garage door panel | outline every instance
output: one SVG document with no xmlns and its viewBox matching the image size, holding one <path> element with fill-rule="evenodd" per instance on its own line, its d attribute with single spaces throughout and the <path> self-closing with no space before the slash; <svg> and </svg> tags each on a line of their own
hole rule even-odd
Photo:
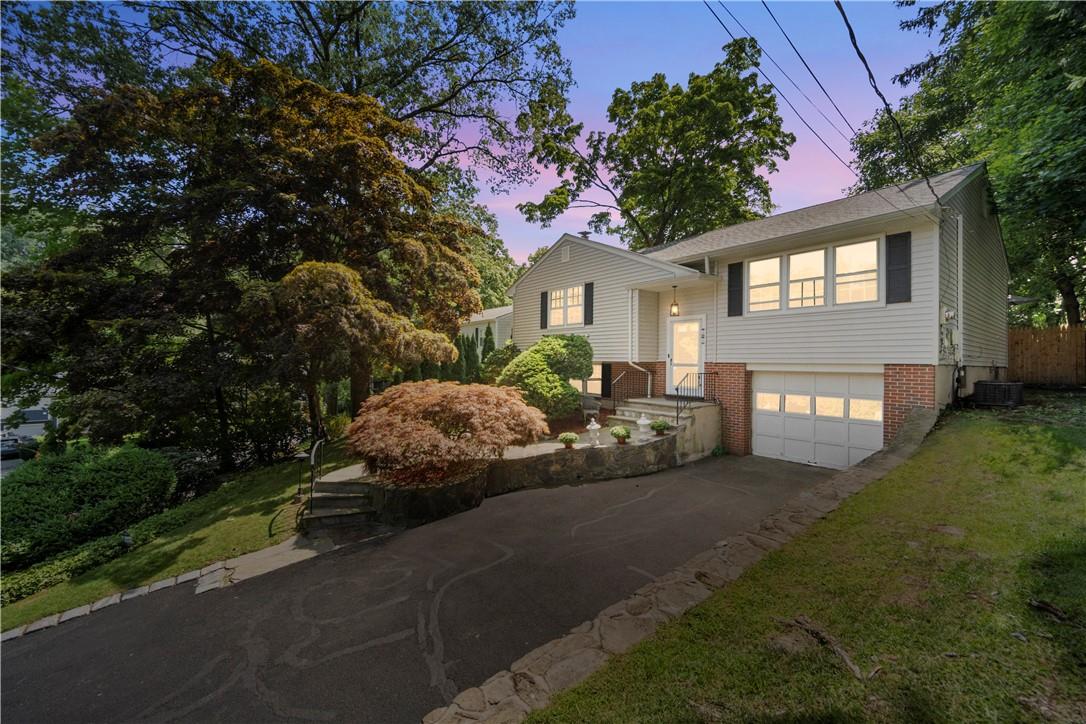
<svg viewBox="0 0 1086 724">
<path fill-rule="evenodd" d="M 814 443 L 809 441 L 791 439 L 786 437 L 784 440 L 783 449 L 784 457 L 791 460 L 805 463 L 814 461 Z"/>
<path fill-rule="evenodd" d="M 756 435 L 753 446 L 755 454 L 768 457 L 778 458 L 782 456 L 783 444 L 782 437 L 776 436 Z"/>
<path fill-rule="evenodd" d="M 814 436 L 814 424 L 812 419 L 788 416 L 786 415 L 784 419 L 784 437 L 787 439 L 799 439 L 813 442 Z"/>
<path fill-rule="evenodd" d="M 848 458 L 849 455 L 847 446 L 819 443 L 815 443 L 815 461 L 817 465 L 826 467 L 841 468 L 846 467 L 851 464 Z"/>
<path fill-rule="evenodd" d="M 879 412 L 883 395 L 882 375 L 867 374 L 801 373 L 777 373 L 755 372 L 753 376 L 754 400 L 752 442 L 755 454 L 835 468 L 842 468 L 857 463 L 882 447 L 882 423 Z M 878 401 L 875 406 L 859 400 Z M 855 409 L 850 405 L 853 399 L 858 401 Z M 855 419 L 862 416 L 870 419 Z"/>
<path fill-rule="evenodd" d="M 848 392 L 850 396 L 866 397 L 876 399 L 882 399 L 883 395 L 883 381 L 881 377 L 872 375 L 850 375 L 848 378 Z"/>
<path fill-rule="evenodd" d="M 849 445 L 870 450 L 876 450 L 882 448 L 882 429 L 881 425 L 870 425 L 866 424 L 850 423 L 848 435 Z"/>
<path fill-rule="evenodd" d="M 819 419 L 815 421 L 814 432 L 814 438 L 815 442 L 831 443 L 842 446 L 848 444 L 848 429 L 847 424 L 843 421 L 835 421 Z"/>
<path fill-rule="evenodd" d="M 783 419 L 780 415 L 762 414 L 756 414 L 755 419 L 755 434 L 779 437 L 783 437 Z"/>
<path fill-rule="evenodd" d="M 784 382 L 784 388 L 786 392 L 793 393 L 809 394 L 813 392 L 814 386 L 814 382 L 813 377 L 809 374 L 786 374 Z"/>
<path fill-rule="evenodd" d="M 815 392 L 819 394 L 825 394 L 843 396 L 848 394 L 848 380 L 846 375 L 834 375 L 820 374 L 815 376 Z"/>
</svg>

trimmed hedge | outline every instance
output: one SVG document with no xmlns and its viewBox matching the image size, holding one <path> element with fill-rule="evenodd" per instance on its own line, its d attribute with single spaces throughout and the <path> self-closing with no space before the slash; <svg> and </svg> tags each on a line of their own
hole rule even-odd
<svg viewBox="0 0 1086 724">
<path fill-rule="evenodd" d="M 176 476 L 169 460 L 156 452 L 131 446 L 112 449 L 82 447 L 28 461 L 6 476 L 3 483 L 3 504 L 0 516 L 4 539 L 0 552 L 0 559 L 6 567 L 22 568 L 105 534 L 119 532 L 127 526 L 163 510 L 171 500 L 176 484 Z"/>
<path fill-rule="evenodd" d="M 63 554 L 20 571 L 6 572 L 0 582 L 0 604 L 5 605 L 19 600 L 46 588 L 69 580 L 79 574 L 119 557 L 127 551 L 120 534 L 114 534 L 87 542 Z M 208 496 L 148 518 L 129 527 L 128 531 L 132 538 L 132 549 L 144 545 L 161 535 L 187 523 L 211 509 L 205 502 L 211 500 L 215 496 Z"/>
<path fill-rule="evenodd" d="M 503 371 L 496 382 L 500 385 L 514 386 L 520 390 L 528 404 L 541 410 L 548 418 L 553 419 L 564 417 L 576 410 L 580 403 L 580 394 L 567 380 L 560 377 L 548 366 L 544 357 L 535 351 L 533 347 L 518 355 Z"/>
<path fill-rule="evenodd" d="M 485 356 L 482 362 L 481 374 L 483 382 L 489 384 L 494 384 L 506 366 L 522 352 L 516 344 L 510 342 L 504 346 L 496 349 Z"/>
</svg>

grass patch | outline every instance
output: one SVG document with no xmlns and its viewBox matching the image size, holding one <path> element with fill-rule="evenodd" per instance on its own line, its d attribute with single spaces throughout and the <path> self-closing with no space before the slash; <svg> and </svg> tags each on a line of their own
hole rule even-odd
<svg viewBox="0 0 1086 724">
<path fill-rule="evenodd" d="M 1080 425 L 1086 397 L 1060 399 L 1062 414 L 1047 422 L 1025 413 L 964 412 L 948 416 L 909 461 L 747 571 L 741 578 L 556 700 L 551 708 L 532 715 L 530 722 L 861 722 L 1086 720 L 1086 426 Z M 858 680 L 829 648 L 781 622 L 803 615 L 837 639 L 865 676 Z"/>
<path fill-rule="evenodd" d="M 185 524 L 118 558 L 0 609 L 0 627 L 4 630 L 95 601 L 105 596 L 159 580 L 278 543 L 294 533 L 299 505 L 292 502 L 299 478 L 297 462 L 285 462 L 240 474 L 209 494 L 179 506 L 195 508 L 196 517 Z M 325 471 L 350 463 L 341 442 L 329 446 L 325 454 Z"/>
</svg>

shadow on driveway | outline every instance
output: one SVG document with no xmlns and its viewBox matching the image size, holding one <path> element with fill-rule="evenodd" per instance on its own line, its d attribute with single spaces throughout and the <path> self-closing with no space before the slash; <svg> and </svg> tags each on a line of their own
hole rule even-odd
<svg viewBox="0 0 1086 724">
<path fill-rule="evenodd" d="M 351 546 L 196 598 L 188 585 L 164 590 L 4 644 L 2 661 L 3 717 L 12 721 L 319 721 L 416 722 L 433 708 L 446 704 L 459 690 L 477 684 L 537 646 L 560 635 L 727 536 L 756 523 L 804 489 L 832 475 L 832 471 L 757 457 L 724 457 L 646 476 L 568 487 L 524 491 L 486 500 L 481 507 L 401 534 L 377 544 Z"/>
</svg>

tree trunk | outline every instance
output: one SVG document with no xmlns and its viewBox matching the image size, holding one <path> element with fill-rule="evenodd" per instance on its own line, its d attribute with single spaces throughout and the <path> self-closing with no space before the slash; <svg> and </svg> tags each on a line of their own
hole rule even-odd
<svg viewBox="0 0 1086 724">
<path fill-rule="evenodd" d="M 372 379 L 372 362 L 366 351 L 354 348 L 351 352 L 350 379 L 350 392 L 351 408 L 350 413 L 352 418 L 357 417 L 359 409 L 364 401 L 368 398 Z"/>
<path fill-rule="evenodd" d="M 1062 299 L 1062 304 L 1068 325 L 1073 326 L 1081 325 L 1082 321 L 1080 301 L 1077 296 L 1077 292 L 1074 279 L 1068 276 L 1062 275 L 1056 279 L 1056 285 Z"/>
<path fill-rule="evenodd" d="M 324 394 L 325 416 L 334 416 L 338 414 L 338 403 L 339 385 L 337 381 L 334 383 L 326 383 L 325 396 Z"/>
<path fill-rule="evenodd" d="M 306 395 L 313 439 L 315 441 L 324 437 L 324 428 L 321 414 L 320 403 L 319 386 L 315 383 L 306 383 Z"/>
<path fill-rule="evenodd" d="M 214 385 L 214 395 L 215 399 L 218 431 L 217 438 L 217 451 L 219 468 L 221 472 L 228 472 L 233 470 L 235 465 L 229 428 L 229 415 L 224 390 L 218 378 L 219 352 L 211 316 L 209 313 L 206 317 L 209 344 L 213 355 L 216 372 L 216 379 Z"/>
</svg>

